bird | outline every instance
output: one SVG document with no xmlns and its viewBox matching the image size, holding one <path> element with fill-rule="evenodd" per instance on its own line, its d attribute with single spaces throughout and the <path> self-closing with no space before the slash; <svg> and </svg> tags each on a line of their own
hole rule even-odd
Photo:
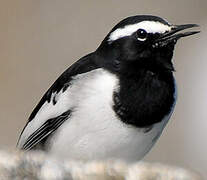
<svg viewBox="0 0 207 180">
<path fill-rule="evenodd" d="M 65 71 L 59 77 L 46 92 L 34 109 L 21 133 L 17 143 L 17 148 L 25 151 L 36 150 L 40 150 L 44 151 L 48 154 L 61 159 L 65 158 L 85 161 L 111 159 L 117 158 L 130 162 L 141 160 L 150 150 L 158 139 L 169 120 L 175 107 L 177 96 L 177 88 L 174 76 L 175 69 L 173 62 L 173 54 L 176 43 L 180 38 L 185 37 L 199 33 L 201 31 L 186 31 L 186 29 L 199 27 L 197 24 L 191 24 L 173 25 L 166 20 L 160 17 L 151 15 L 136 15 L 125 18 L 113 27 L 95 51 L 81 58 L 73 64 Z"/>
</svg>

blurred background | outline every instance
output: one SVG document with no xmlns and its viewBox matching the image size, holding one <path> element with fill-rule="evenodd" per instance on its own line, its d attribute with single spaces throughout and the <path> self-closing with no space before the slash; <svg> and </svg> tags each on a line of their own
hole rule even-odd
<svg viewBox="0 0 207 180">
<path fill-rule="evenodd" d="M 0 0 L 0 96 L 0 141 L 1 147 L 15 147 L 18 137 L 32 110 L 44 93 L 59 75 L 76 60 L 90 52 L 95 50 L 112 27 L 122 19 L 128 16 L 140 14 L 151 14 L 160 16 L 165 18 L 172 23 L 178 24 L 189 23 L 197 23 L 201 25 L 202 33 L 179 41 L 175 49 L 174 60 L 176 67 L 176 75 L 179 93 L 178 100 L 174 114 L 156 145 L 144 159 L 148 161 L 157 161 L 189 168 L 197 171 L 201 173 L 207 178 L 207 58 L 207 1 L 203 0 L 175 0 L 171 1 L 161 0 L 132 0 L 128 1 L 124 0 L 107 0 L 103 1 L 91 0 L 86 1 L 74 0 Z"/>
</svg>

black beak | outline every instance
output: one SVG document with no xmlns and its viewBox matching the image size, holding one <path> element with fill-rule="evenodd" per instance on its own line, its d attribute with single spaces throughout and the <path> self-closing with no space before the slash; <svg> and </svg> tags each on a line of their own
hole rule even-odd
<svg viewBox="0 0 207 180">
<path fill-rule="evenodd" d="M 176 43 L 179 38 L 180 40 L 180 38 L 188 36 L 199 33 L 201 31 L 190 31 L 181 33 L 177 33 L 177 32 L 181 32 L 180 31 L 195 27 L 199 27 L 199 25 L 195 24 L 186 24 L 184 25 L 173 25 L 171 31 L 167 32 L 161 36 L 156 40 L 155 39 L 155 44 L 161 46 L 163 46 L 171 42 L 172 42 Z"/>
</svg>

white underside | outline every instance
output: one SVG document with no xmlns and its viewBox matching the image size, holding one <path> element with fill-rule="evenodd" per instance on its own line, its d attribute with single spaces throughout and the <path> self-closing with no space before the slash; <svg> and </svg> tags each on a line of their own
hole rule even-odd
<svg viewBox="0 0 207 180">
<path fill-rule="evenodd" d="M 29 136 L 32 133 L 47 120 L 47 118 L 52 116 L 54 117 L 69 109 L 72 109 L 72 116 L 57 130 L 48 143 L 49 149 L 49 153 L 63 159 L 68 158 L 82 160 L 96 160 L 110 158 L 116 158 L 123 159 L 127 161 L 135 161 L 141 159 L 149 151 L 160 135 L 171 114 L 165 117 L 163 121 L 154 125 L 152 129 L 147 133 L 142 129 L 135 128 L 120 121 L 116 115 L 112 108 L 113 104 L 112 97 L 113 92 L 119 88 L 119 82 L 116 76 L 102 69 L 98 69 L 90 72 L 75 76 L 71 86 L 63 93 L 59 94 L 57 98 L 58 101 L 56 105 L 52 105 L 52 103 L 45 103 L 36 116 L 28 125 L 25 129 L 19 142 L 19 146 L 22 146 L 25 141 Z"/>
</svg>

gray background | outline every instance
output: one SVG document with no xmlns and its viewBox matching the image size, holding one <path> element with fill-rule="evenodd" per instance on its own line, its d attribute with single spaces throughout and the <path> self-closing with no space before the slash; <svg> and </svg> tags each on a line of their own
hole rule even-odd
<svg viewBox="0 0 207 180">
<path fill-rule="evenodd" d="M 127 16 L 139 14 L 151 14 L 160 16 L 166 18 L 172 23 L 180 24 L 185 23 L 197 23 L 201 25 L 202 33 L 198 35 L 181 40 L 177 45 L 174 56 L 179 94 L 178 100 L 174 114 L 159 141 L 145 159 L 149 161 L 159 161 L 186 167 L 199 171 L 207 176 L 207 98 L 207 86 L 206 82 L 207 72 L 207 62 L 206 58 L 207 52 L 207 0 L 175 0 L 171 1 L 159 0 L 107 0 L 101 1 L 89 0 L 85 1 L 75 0 L 0 0 L 0 113 L 0 143 L 2 147 L 10 146 L 15 147 L 18 136 L 32 110 L 47 89 L 54 81 L 68 66 L 79 58 L 96 49 L 99 44 L 111 28 L 119 21 Z"/>
</svg>

